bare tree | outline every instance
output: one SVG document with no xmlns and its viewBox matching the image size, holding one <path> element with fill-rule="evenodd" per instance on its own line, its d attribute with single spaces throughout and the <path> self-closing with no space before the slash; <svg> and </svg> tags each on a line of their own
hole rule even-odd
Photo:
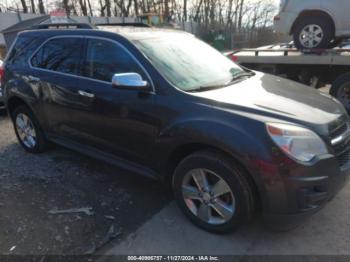
<svg viewBox="0 0 350 262">
<path fill-rule="evenodd" d="M 34 0 L 31 0 L 31 12 L 34 13 L 35 13 L 35 5 Z"/>
<path fill-rule="evenodd" d="M 243 14 L 244 0 L 240 0 L 240 1 L 238 5 L 238 11 L 239 9 L 238 18 L 238 30 L 241 30 L 242 26 Z"/>
<path fill-rule="evenodd" d="M 38 0 L 38 6 L 40 15 L 41 14 L 45 14 L 45 9 L 44 5 L 43 0 Z"/>
<path fill-rule="evenodd" d="M 91 2 L 90 0 L 87 0 L 88 5 L 89 9 L 90 16 L 93 16 L 93 11 L 92 7 Z"/>
<path fill-rule="evenodd" d="M 86 0 L 79 0 L 78 3 L 79 1 L 80 8 L 83 15 L 86 16 L 88 15 L 87 8 Z"/>
<path fill-rule="evenodd" d="M 63 0 L 63 1 L 62 5 L 65 10 L 67 15 L 69 16 L 71 12 L 71 6 L 69 4 L 69 0 Z"/>
<path fill-rule="evenodd" d="M 187 21 L 187 0 L 183 0 L 183 20 L 186 21 Z"/>
<path fill-rule="evenodd" d="M 28 13 L 28 8 L 25 0 L 21 0 L 21 2 L 22 8 L 24 13 Z"/>
</svg>

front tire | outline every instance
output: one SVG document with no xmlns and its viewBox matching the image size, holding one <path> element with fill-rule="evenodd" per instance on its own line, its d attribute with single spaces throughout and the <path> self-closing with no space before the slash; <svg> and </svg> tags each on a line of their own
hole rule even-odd
<svg viewBox="0 0 350 262">
<path fill-rule="evenodd" d="M 350 111 L 350 73 L 348 73 L 340 76 L 334 81 L 330 90 L 330 94 L 334 97 L 338 99 L 344 106 L 349 113 Z"/>
<path fill-rule="evenodd" d="M 213 151 L 200 151 L 189 156 L 182 161 L 175 170 L 173 181 L 173 189 L 177 203 L 180 208 L 187 217 L 196 225 L 207 231 L 217 233 L 224 233 L 231 232 L 244 223 L 248 222 L 251 218 L 253 214 L 254 204 L 252 188 L 244 171 L 229 157 L 219 152 Z"/>
<path fill-rule="evenodd" d="M 296 25 L 293 31 L 293 37 L 295 45 L 299 49 L 326 49 L 334 38 L 334 30 L 331 22 L 328 18 L 320 16 L 315 16 L 311 17 L 305 17 L 300 20 Z"/>
<path fill-rule="evenodd" d="M 16 135 L 19 142 L 26 151 L 30 153 L 39 153 L 43 152 L 47 149 L 48 143 L 40 126 L 34 115 L 30 109 L 26 106 L 19 106 L 13 111 L 12 116 L 13 122 Z"/>
</svg>

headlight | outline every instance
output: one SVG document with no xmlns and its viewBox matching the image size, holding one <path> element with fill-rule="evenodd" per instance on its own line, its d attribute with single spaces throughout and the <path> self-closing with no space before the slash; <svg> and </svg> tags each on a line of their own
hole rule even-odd
<svg viewBox="0 0 350 262">
<path fill-rule="evenodd" d="M 266 123 L 268 133 L 272 139 L 280 149 L 292 158 L 303 162 L 307 162 L 311 161 L 315 157 L 321 155 L 328 154 L 327 148 L 325 144 L 319 136 L 311 130 L 298 126 L 276 123 Z"/>
</svg>

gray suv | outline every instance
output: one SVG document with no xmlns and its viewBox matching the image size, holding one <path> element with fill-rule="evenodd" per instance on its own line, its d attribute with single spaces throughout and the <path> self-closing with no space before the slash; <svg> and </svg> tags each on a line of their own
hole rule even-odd
<svg viewBox="0 0 350 262">
<path fill-rule="evenodd" d="M 342 39 L 350 36 L 350 18 L 349 13 L 350 5 L 350 1 L 342 0 L 280 0 L 280 12 L 274 19 L 275 29 L 277 33 L 285 35 L 292 35 L 296 46 L 300 49 L 323 48 L 330 48 L 336 46 L 339 42 Z"/>
</svg>

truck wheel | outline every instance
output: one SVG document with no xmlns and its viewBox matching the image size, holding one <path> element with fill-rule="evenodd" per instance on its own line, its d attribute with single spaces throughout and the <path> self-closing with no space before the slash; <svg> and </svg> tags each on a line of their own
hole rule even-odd
<svg viewBox="0 0 350 262">
<path fill-rule="evenodd" d="M 173 189 L 178 205 L 185 215 L 196 225 L 210 232 L 221 233 L 226 233 L 232 231 L 245 222 L 249 221 L 252 216 L 254 203 L 252 190 L 251 186 L 246 177 L 246 174 L 227 156 L 218 152 L 212 151 L 200 151 L 189 156 L 182 161 L 178 166 L 175 171 L 173 179 Z"/>
<path fill-rule="evenodd" d="M 330 20 L 324 17 L 320 16 L 316 16 L 312 17 L 305 17 L 300 20 L 296 25 L 293 32 L 294 43 L 298 49 L 326 49 L 334 38 L 334 30 L 332 24 Z"/>
<path fill-rule="evenodd" d="M 330 90 L 330 94 L 339 100 L 344 106 L 347 110 L 349 113 L 350 111 L 350 73 L 349 73 L 339 76 L 334 82 Z"/>
<path fill-rule="evenodd" d="M 13 123 L 14 123 L 15 132 L 19 142 L 26 151 L 32 153 L 39 153 L 44 152 L 48 145 L 48 142 L 45 137 L 35 117 L 30 109 L 26 106 L 20 106 L 16 108 L 12 114 Z"/>
</svg>

